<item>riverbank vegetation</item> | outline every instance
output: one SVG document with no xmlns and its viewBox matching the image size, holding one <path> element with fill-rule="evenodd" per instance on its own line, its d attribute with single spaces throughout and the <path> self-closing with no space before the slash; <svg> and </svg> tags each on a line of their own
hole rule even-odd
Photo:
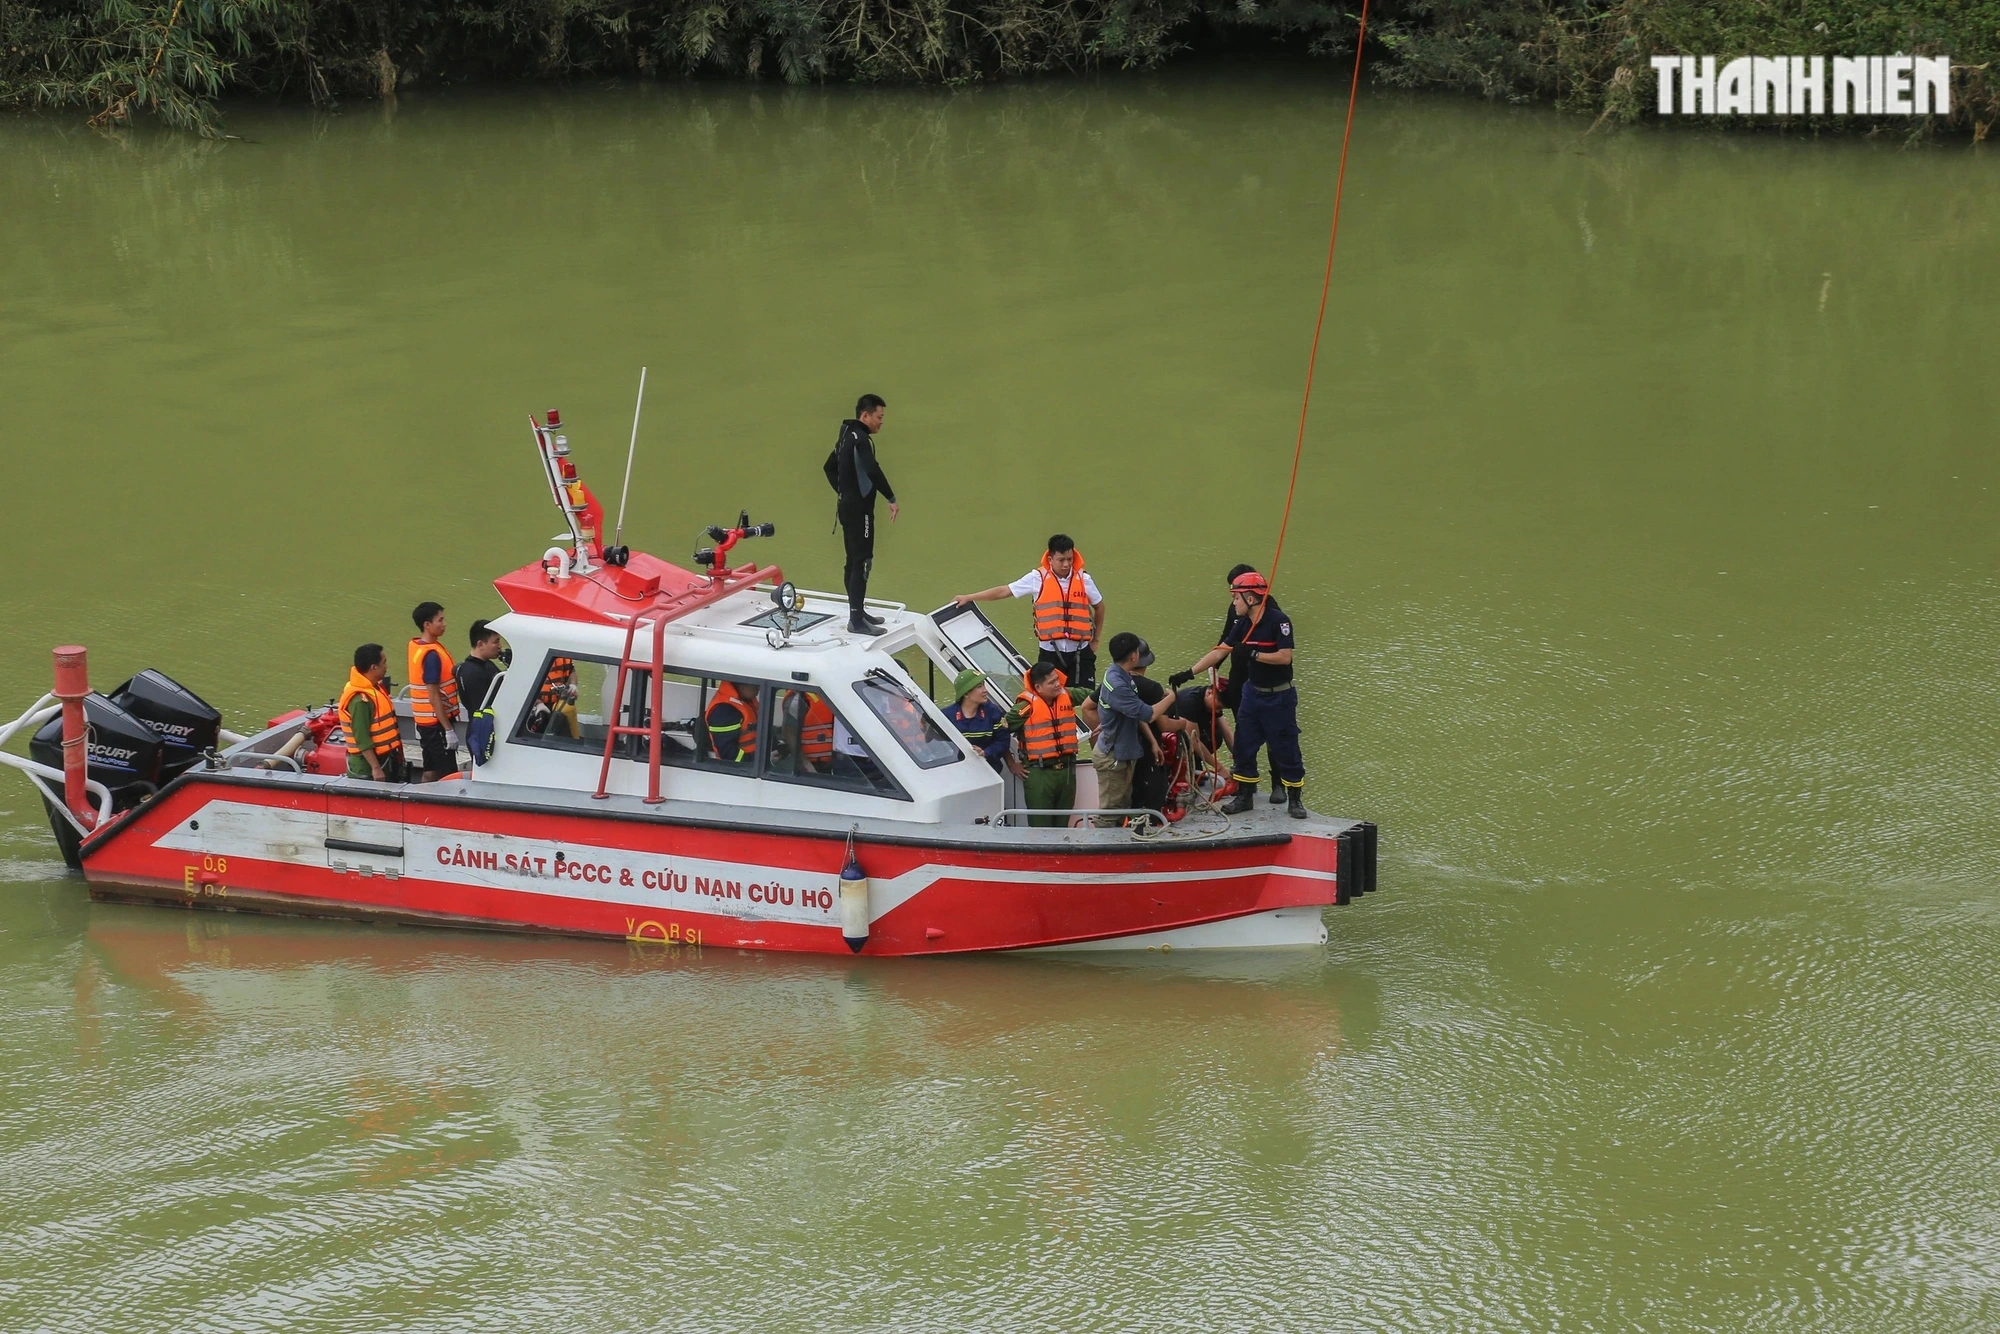
<svg viewBox="0 0 2000 1334">
<path fill-rule="evenodd" d="M 800 83 L 826 81 L 949 83 L 1046 72 L 1158 66 L 1178 53 L 1251 43 L 1292 44 L 1327 58 L 1352 53 L 1358 7 L 1343 0 L 826 0 L 36 0 L 0 0 L 0 106 L 72 108 L 104 125 L 146 114 L 177 128 L 218 133 L 217 99 L 228 93 L 308 100 L 322 107 L 352 97 L 387 98 L 414 84 L 601 76 L 669 78 L 736 76 Z M 1648 115 L 1655 89 L 1647 57 L 1655 53 L 1800 55 L 1947 54 L 1953 58 L 1953 112 L 1946 127 L 1983 138 L 2000 114 L 2000 0 L 1910 0 L 1881 8 L 1848 0 L 1388 0 L 1370 11 L 1371 77 L 1393 85 L 1447 87 L 1510 101 L 1543 100 L 1612 121 Z M 1901 133 L 1939 129 L 1928 120 L 1886 122 Z"/>
</svg>

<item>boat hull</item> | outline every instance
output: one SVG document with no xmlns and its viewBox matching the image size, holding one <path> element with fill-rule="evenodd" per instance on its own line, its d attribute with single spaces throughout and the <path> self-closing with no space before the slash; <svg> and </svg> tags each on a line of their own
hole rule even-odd
<svg viewBox="0 0 2000 1334">
<path fill-rule="evenodd" d="M 693 945 L 845 954 L 839 894 L 848 835 L 833 830 L 676 818 L 628 803 L 578 809 L 409 789 L 190 775 L 85 843 L 82 862 L 94 896 L 236 910 L 554 933 Z M 854 849 L 869 879 L 869 932 L 858 953 L 892 955 L 1054 948 L 1270 948 L 1324 943 L 1318 909 L 1341 900 L 1335 836 L 1256 831 L 1214 839 L 1085 835 L 1072 839 L 958 839 L 919 832 L 857 833 Z"/>
</svg>

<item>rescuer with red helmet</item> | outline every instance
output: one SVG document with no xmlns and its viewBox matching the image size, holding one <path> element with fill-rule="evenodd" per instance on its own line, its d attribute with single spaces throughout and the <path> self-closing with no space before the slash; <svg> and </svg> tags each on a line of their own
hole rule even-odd
<svg viewBox="0 0 2000 1334">
<path fill-rule="evenodd" d="M 1284 790 L 1290 817 L 1302 819 L 1308 816 L 1301 797 L 1305 773 L 1299 742 L 1296 689 L 1293 678 L 1294 641 L 1290 620 L 1271 595 L 1267 579 L 1250 570 L 1231 579 L 1231 607 L 1234 614 L 1221 643 L 1198 660 L 1186 674 L 1175 674 L 1175 684 L 1210 670 L 1240 648 L 1248 651 L 1246 675 L 1238 708 L 1232 755 L 1232 775 L 1239 789 L 1222 811 L 1230 815 L 1251 811 L 1259 783 L 1258 752 L 1268 743 L 1272 766 Z"/>
</svg>

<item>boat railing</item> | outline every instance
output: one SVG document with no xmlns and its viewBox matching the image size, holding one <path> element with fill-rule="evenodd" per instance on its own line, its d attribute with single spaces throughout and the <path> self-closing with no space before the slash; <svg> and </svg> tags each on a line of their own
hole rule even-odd
<svg viewBox="0 0 2000 1334">
<path fill-rule="evenodd" d="M 845 605 L 849 602 L 847 594 L 801 588 L 797 590 L 802 603 L 810 599 Z M 905 612 L 909 610 L 907 603 L 881 598 L 865 598 L 864 606 L 896 612 Z M 752 585 L 752 591 L 768 593 L 775 591 L 777 585 L 769 580 Z"/>
<path fill-rule="evenodd" d="M 1082 811 L 1055 811 L 1040 808 L 1010 807 L 1002 810 L 987 818 L 987 822 L 995 826 L 1012 826 L 1012 817 L 1048 817 L 1052 815 L 1082 816 L 1092 820 L 1100 816 L 1113 816 L 1125 818 L 1141 818 L 1150 823 L 1165 827 L 1168 823 L 1160 812 L 1149 808 L 1116 808 Z"/>
<path fill-rule="evenodd" d="M 228 769 L 252 767 L 265 770 L 271 770 L 287 765 L 293 772 L 303 774 L 303 766 L 294 755 L 279 753 L 265 753 L 245 750 L 229 753 L 220 757 L 223 761 L 221 768 Z"/>
<path fill-rule="evenodd" d="M 62 771 L 0 749 L 0 762 L 22 771 L 43 795 L 52 810 L 59 812 L 81 837 L 87 837 L 91 831 L 70 809 L 59 791 L 66 778 Z M 4 747 L 20 730 L 36 728 L 60 715 L 62 707 L 53 694 L 44 694 L 36 703 L 16 719 L 0 728 L 0 748 Z M 86 779 L 85 788 L 97 801 L 96 826 L 102 826 L 111 818 L 113 799 L 109 788 L 98 780 Z"/>
</svg>

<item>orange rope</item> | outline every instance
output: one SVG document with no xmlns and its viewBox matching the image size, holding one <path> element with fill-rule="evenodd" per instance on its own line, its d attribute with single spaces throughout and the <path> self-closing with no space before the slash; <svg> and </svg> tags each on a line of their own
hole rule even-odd
<svg viewBox="0 0 2000 1334">
<path fill-rule="evenodd" d="M 1267 578 L 1271 585 L 1275 585 L 1292 507 L 1306 427 L 1317 357 L 1330 285 L 1349 145 L 1357 97 L 1368 11 L 1368 0 L 1362 0 L 1356 43 L 1356 52 L 1333 208 L 1324 278 L 1309 358 L 1297 438 L 1285 505 L 1276 547 Z"/>
</svg>

